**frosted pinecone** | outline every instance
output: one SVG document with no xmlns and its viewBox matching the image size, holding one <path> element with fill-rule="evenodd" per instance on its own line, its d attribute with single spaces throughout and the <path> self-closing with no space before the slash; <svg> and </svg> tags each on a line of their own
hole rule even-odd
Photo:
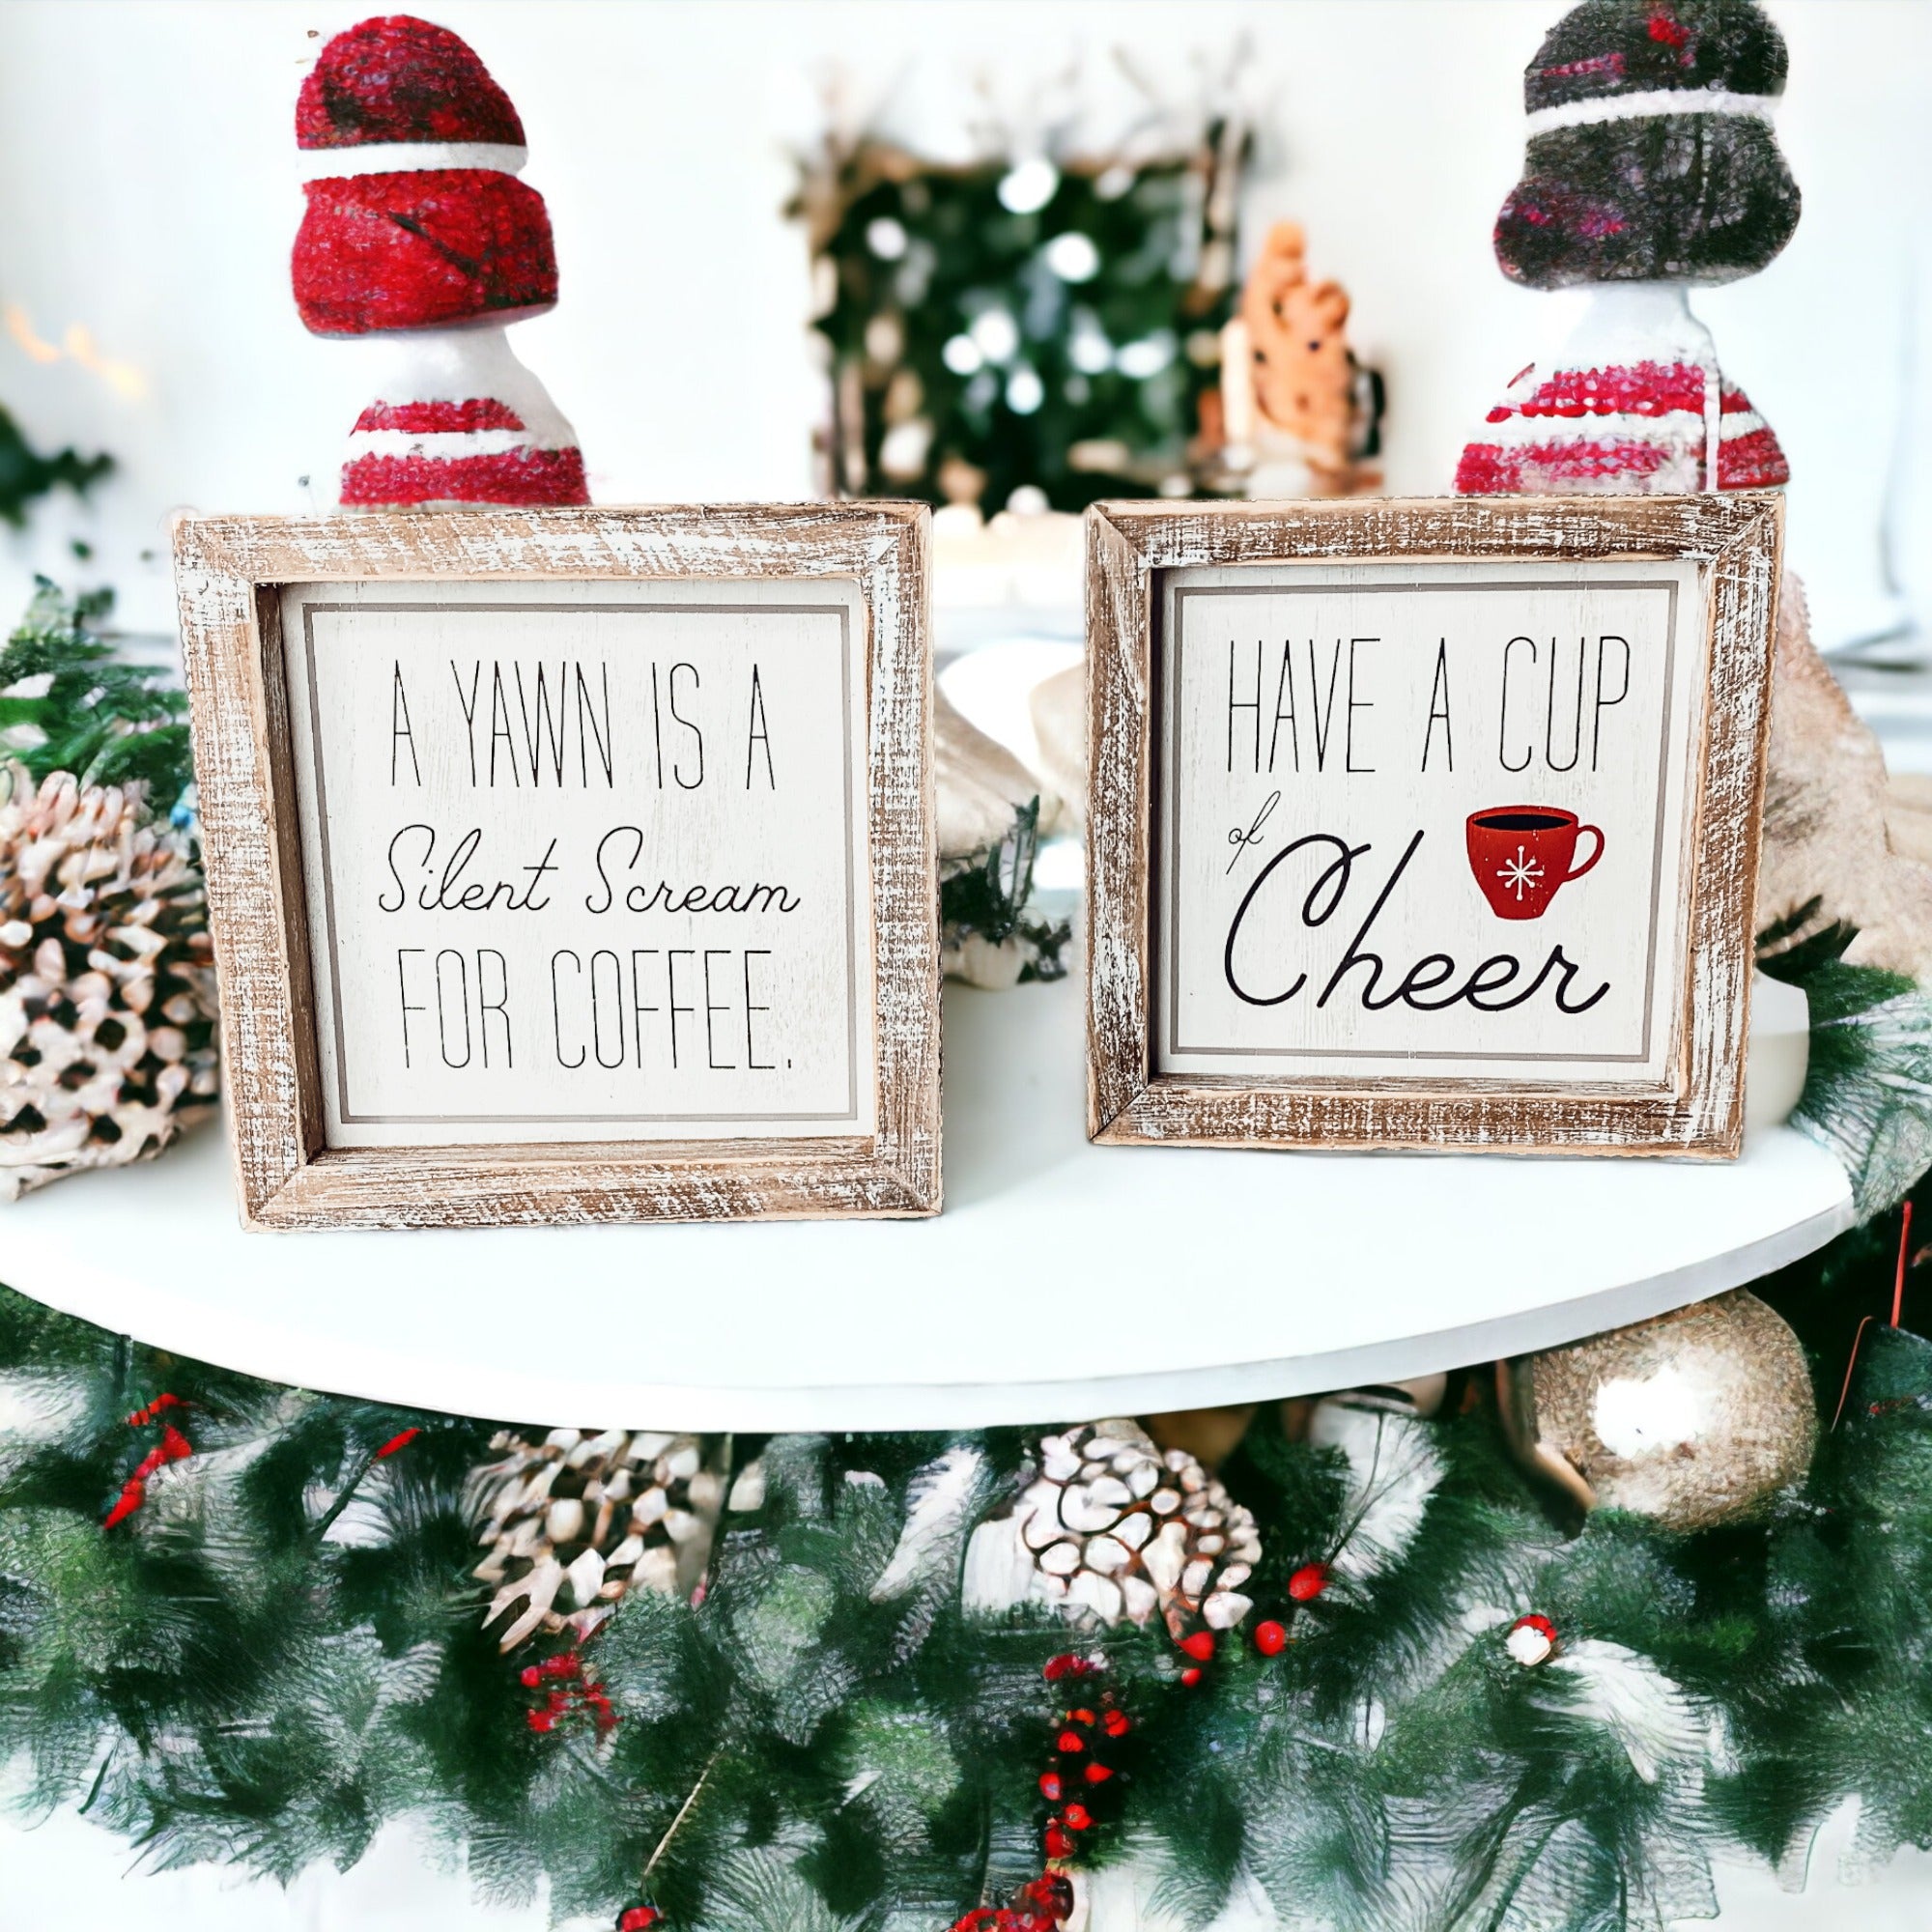
<svg viewBox="0 0 1932 1932">
<path fill-rule="evenodd" d="M 1144 1626 L 1158 1612 L 1177 1640 L 1201 1622 L 1217 1631 L 1235 1628 L 1253 1606 L 1240 1590 L 1261 1556 L 1255 1519 L 1185 1450 L 1161 1453 L 1136 1422 L 1112 1419 L 1039 1439 L 1039 1474 L 1021 1495 L 1011 1522 L 1037 1572 L 1038 1594 L 1090 1611 L 1108 1626 L 1125 1619 Z"/>
<path fill-rule="evenodd" d="M 83 788 L 71 774 L 53 773 L 37 788 L 19 766 L 0 766 L 0 1199 L 9 1199 L 77 1169 L 123 1164 L 153 1154 L 212 1111 L 217 1089 L 214 985 L 204 886 L 185 835 L 148 813 L 143 786 Z"/>
<path fill-rule="evenodd" d="M 723 1496 L 723 1474 L 704 1437 L 615 1430 L 598 1435 L 559 1428 L 537 1443 L 506 1431 L 491 1446 L 505 1453 L 501 1461 L 477 1468 L 471 1480 L 472 1518 L 489 1553 L 471 1574 L 496 1589 L 484 1619 L 506 1653 L 539 1631 L 587 1637 L 633 1588 L 690 1597 L 704 1577 Z"/>
</svg>

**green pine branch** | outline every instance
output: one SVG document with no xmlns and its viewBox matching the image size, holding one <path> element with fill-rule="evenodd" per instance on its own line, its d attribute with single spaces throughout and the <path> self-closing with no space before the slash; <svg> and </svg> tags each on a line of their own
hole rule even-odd
<svg viewBox="0 0 1932 1932">
<path fill-rule="evenodd" d="M 1016 938 L 1024 944 L 1028 955 L 1019 977 L 1022 983 L 1062 979 L 1067 971 L 1063 954 L 1071 938 L 1070 923 L 1029 917 L 1038 839 L 1038 797 L 1016 810 L 1014 824 L 1005 839 L 941 875 L 939 891 L 942 930 L 949 943 L 976 934 L 1000 947 Z"/>
<path fill-rule="evenodd" d="M 101 453 L 86 458 L 71 447 L 43 456 L 29 443 L 11 412 L 0 407 L 0 519 L 17 530 L 25 526 L 29 509 L 35 500 L 62 487 L 81 496 L 113 469 L 113 459 Z"/>
<path fill-rule="evenodd" d="M 43 577 L 25 613 L 0 652 L 0 750 L 26 767 L 37 782 L 56 770 L 73 773 L 83 783 L 144 783 L 156 810 L 170 810 L 193 778 L 185 696 L 159 668 L 124 663 L 99 628 L 112 610 L 112 592 L 104 589 L 70 596 Z"/>
</svg>

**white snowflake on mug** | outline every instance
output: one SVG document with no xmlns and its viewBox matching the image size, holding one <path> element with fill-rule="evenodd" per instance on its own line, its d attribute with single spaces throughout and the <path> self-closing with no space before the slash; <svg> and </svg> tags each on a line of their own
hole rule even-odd
<svg viewBox="0 0 1932 1932">
<path fill-rule="evenodd" d="M 1527 855 L 1525 847 L 1520 844 L 1515 858 L 1499 867 L 1496 875 L 1506 891 L 1512 891 L 1520 903 L 1526 890 L 1533 890 L 1543 876 L 1544 868 L 1540 863 Z"/>
</svg>

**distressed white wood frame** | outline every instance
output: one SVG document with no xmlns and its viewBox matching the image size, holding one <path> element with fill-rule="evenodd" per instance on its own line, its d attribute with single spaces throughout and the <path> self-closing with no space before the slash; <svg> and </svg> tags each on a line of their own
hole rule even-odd
<svg viewBox="0 0 1932 1932">
<path fill-rule="evenodd" d="M 236 1170 L 243 1221 L 257 1228 L 397 1227 L 936 1214 L 941 1203 L 939 964 L 929 598 L 929 512 L 923 504 L 873 503 L 466 511 L 304 519 L 189 515 L 175 525 L 175 562 L 191 713 Z M 875 1030 L 876 1131 L 863 1136 L 359 1149 L 325 1146 L 314 994 L 279 624 L 281 586 L 320 581 L 693 580 L 856 579 L 868 620 L 865 653 L 869 866 L 870 1005 Z"/>
<path fill-rule="evenodd" d="M 1088 1133 L 1099 1143 L 1415 1149 L 1736 1157 L 1742 1143 L 1748 991 L 1783 518 L 1781 496 L 1742 493 L 1674 497 L 1378 499 L 1246 504 L 1100 503 L 1087 512 L 1090 795 L 1087 881 Z M 1151 1073 L 1155 955 L 1151 863 L 1158 847 L 1153 779 L 1157 699 L 1154 648 L 1162 572 L 1197 565 L 1418 561 L 1691 560 L 1708 571 L 1708 687 L 1685 798 L 1691 824 L 1681 1038 L 1673 1091 L 1634 1095 L 1530 1091 L 1519 1082 L 1274 1079 Z"/>
</svg>

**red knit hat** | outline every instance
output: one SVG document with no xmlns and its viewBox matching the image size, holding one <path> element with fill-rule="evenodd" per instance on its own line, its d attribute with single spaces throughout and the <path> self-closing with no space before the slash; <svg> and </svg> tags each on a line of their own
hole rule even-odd
<svg viewBox="0 0 1932 1932">
<path fill-rule="evenodd" d="M 557 267 L 547 211 L 541 195 L 508 175 L 477 169 L 439 169 L 323 180 L 305 185 L 308 206 L 295 244 L 291 275 L 301 321 L 313 332 L 342 334 L 447 326 L 493 316 L 505 321 L 554 306 L 558 292 Z"/>
<path fill-rule="evenodd" d="M 517 110 L 470 47 L 447 29 L 410 15 L 373 16 L 328 41 L 301 88 L 297 110 L 297 145 L 305 151 L 402 142 L 472 143 L 522 147 L 526 139 Z"/>
<path fill-rule="evenodd" d="M 557 272 L 551 227 L 542 196 L 513 178 L 526 159 L 522 123 L 509 100 L 467 43 L 446 30 L 410 15 L 369 18 L 327 43 L 301 89 L 297 111 L 297 143 L 327 171 L 305 185 L 308 205 L 295 246 L 291 275 L 303 324 L 314 332 L 337 334 L 441 327 L 487 318 L 507 320 L 552 307 L 557 298 Z"/>
</svg>

